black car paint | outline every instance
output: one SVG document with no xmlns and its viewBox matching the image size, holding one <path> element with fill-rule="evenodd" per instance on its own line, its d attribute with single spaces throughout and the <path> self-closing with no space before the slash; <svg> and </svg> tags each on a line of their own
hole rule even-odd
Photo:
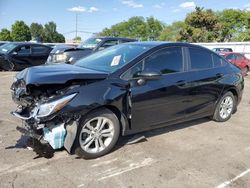
<svg viewBox="0 0 250 188">
<path fill-rule="evenodd" d="M 46 64 L 61 63 L 63 62 L 60 62 L 54 61 L 54 57 L 55 55 L 64 54 L 66 55 L 66 60 L 64 63 L 68 63 L 73 64 L 78 60 L 87 56 L 100 50 L 101 50 L 101 48 L 106 42 L 116 40 L 118 41 L 118 44 L 126 42 L 134 42 L 137 40 L 133 39 L 116 37 L 97 37 L 101 39 L 101 42 L 97 44 L 98 45 L 94 48 L 93 49 L 89 48 L 84 48 L 65 46 L 59 46 L 54 48 L 49 55 L 49 57 Z"/>
<path fill-rule="evenodd" d="M 14 70 L 19 71 L 24 69 L 28 67 L 34 66 L 41 65 L 45 63 L 49 54 L 52 49 L 51 47 L 45 45 L 33 43 L 25 42 L 15 43 L 17 46 L 6 54 L 0 54 L 0 69 L 5 70 Z M 22 47 L 26 47 L 24 46 L 29 46 L 31 47 L 30 52 L 29 54 L 16 54 L 12 52 L 14 52 Z M 32 49 L 34 47 L 42 47 L 47 48 L 47 51 L 43 53 L 34 53 Z M 14 66 L 13 68 L 11 67 Z"/>
<path fill-rule="evenodd" d="M 244 81 L 240 70 L 232 64 L 228 63 L 223 67 L 208 69 L 200 71 L 189 71 L 189 67 L 185 66 L 184 72 L 163 75 L 157 80 L 149 80 L 143 85 L 138 85 L 138 79 L 127 80 L 123 79 L 123 75 L 128 69 L 136 64 L 143 59 L 159 49 L 178 46 L 183 48 L 185 63 L 188 64 L 188 48 L 192 47 L 204 50 L 209 50 L 202 47 L 184 43 L 155 43 L 135 43 L 139 45 L 152 45 L 152 48 L 112 74 L 108 74 L 85 69 L 71 65 L 57 65 L 53 67 L 43 66 L 31 68 L 22 72 L 17 75 L 17 80 L 24 80 L 28 86 L 36 85 L 37 86 L 60 84 L 64 84 L 71 80 L 96 80 L 89 84 L 83 85 L 68 91 L 62 95 L 67 95 L 78 92 L 78 95 L 71 101 L 59 112 L 47 118 L 50 119 L 61 114 L 76 116 L 83 116 L 99 108 L 107 108 L 114 112 L 119 119 L 122 126 L 122 135 L 126 135 L 181 122 L 207 116 L 211 116 L 214 112 L 217 103 L 224 92 L 230 91 L 237 96 L 237 103 L 240 102 L 244 85 Z M 218 55 L 213 52 L 208 51 L 212 54 Z"/>
</svg>

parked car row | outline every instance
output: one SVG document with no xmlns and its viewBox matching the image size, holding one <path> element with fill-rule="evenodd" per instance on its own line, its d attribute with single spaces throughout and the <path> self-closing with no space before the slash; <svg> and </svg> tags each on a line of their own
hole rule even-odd
<svg viewBox="0 0 250 188">
<path fill-rule="evenodd" d="M 247 57 L 246 58 L 244 54 L 233 52 L 228 52 L 224 53 L 220 53 L 220 55 L 224 57 L 227 61 L 235 65 L 241 69 L 243 75 L 247 75 L 249 71 L 250 65 L 250 61 Z"/>
<path fill-rule="evenodd" d="M 78 60 L 88 55 L 104 49 L 115 45 L 128 42 L 132 42 L 137 41 L 133 39 L 112 37 L 100 37 L 96 38 L 90 38 L 76 47 L 69 45 L 59 45 L 52 48 L 51 46 L 36 43 L 28 42 L 13 42 L 4 44 L 0 46 L 0 70 L 11 71 L 19 71 L 24 69 L 28 67 L 40 65 L 47 63 L 47 64 L 62 63 L 68 63 L 73 64 Z"/>
<path fill-rule="evenodd" d="M 244 53 L 242 53 L 232 52 L 234 51 L 230 48 L 213 48 L 212 50 L 217 53 L 221 56 L 223 57 L 229 62 L 235 65 L 241 69 L 242 73 L 244 76 L 248 74 L 250 66 L 250 60 L 246 57 Z"/>
<path fill-rule="evenodd" d="M 78 60 L 91 54 L 104 49 L 115 45 L 124 43 L 129 42 L 134 42 L 137 40 L 133 39 L 126 38 L 110 37 L 99 37 L 97 38 L 90 38 L 85 41 L 75 48 L 71 46 L 59 46 L 54 48 L 51 52 L 47 61 L 47 64 L 60 63 L 67 63 L 72 64 L 76 62 Z"/>
</svg>

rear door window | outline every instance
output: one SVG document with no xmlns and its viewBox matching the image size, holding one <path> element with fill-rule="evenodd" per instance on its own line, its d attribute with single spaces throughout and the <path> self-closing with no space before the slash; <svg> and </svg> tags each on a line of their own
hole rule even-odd
<svg viewBox="0 0 250 188">
<path fill-rule="evenodd" d="M 213 65 L 212 54 L 209 52 L 208 51 L 196 48 L 189 48 L 190 62 L 190 70 L 201 70 L 206 69 L 213 68 Z"/>
<path fill-rule="evenodd" d="M 231 60 L 234 61 L 235 59 L 235 58 L 234 54 L 230 54 L 227 56 L 226 57 L 227 60 Z"/>
<path fill-rule="evenodd" d="M 32 49 L 32 53 L 35 54 L 43 54 L 48 52 L 48 48 L 44 46 L 33 46 Z"/>
</svg>

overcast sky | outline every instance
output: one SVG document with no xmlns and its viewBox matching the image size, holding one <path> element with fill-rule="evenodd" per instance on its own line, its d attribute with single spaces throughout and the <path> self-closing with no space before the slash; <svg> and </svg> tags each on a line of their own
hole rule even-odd
<svg viewBox="0 0 250 188">
<path fill-rule="evenodd" d="M 142 16 L 147 17 L 152 16 L 168 24 L 172 23 L 174 21 L 182 20 L 188 12 L 192 11 L 195 6 L 201 6 L 206 8 L 210 8 L 214 10 L 221 10 L 226 8 L 243 9 L 250 10 L 250 0 L 229 0 L 225 1 L 211 0 L 208 1 L 202 0 L 193 1 L 177 0 L 172 1 L 156 0 L 83 0 L 0 0 L 0 29 L 5 28 L 10 29 L 11 25 L 17 20 L 23 20 L 29 25 L 33 22 L 44 24 L 49 21 L 53 21 L 57 23 L 58 31 L 64 34 L 66 38 L 73 38 L 75 33 L 68 33 L 75 30 L 75 16 L 78 12 L 78 27 L 80 31 L 96 32 L 100 31 L 104 28 L 127 19 L 133 16 Z M 80 36 L 84 38 L 89 37 L 91 34 L 81 33 Z"/>
</svg>

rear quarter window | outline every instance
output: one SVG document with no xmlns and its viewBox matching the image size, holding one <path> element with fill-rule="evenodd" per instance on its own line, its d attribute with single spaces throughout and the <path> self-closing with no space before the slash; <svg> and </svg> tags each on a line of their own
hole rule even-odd
<svg viewBox="0 0 250 188">
<path fill-rule="evenodd" d="M 216 67 L 221 67 L 226 65 L 227 63 L 224 59 L 219 56 L 215 54 L 212 54 L 213 61 L 213 65 L 216 69 Z"/>
</svg>

